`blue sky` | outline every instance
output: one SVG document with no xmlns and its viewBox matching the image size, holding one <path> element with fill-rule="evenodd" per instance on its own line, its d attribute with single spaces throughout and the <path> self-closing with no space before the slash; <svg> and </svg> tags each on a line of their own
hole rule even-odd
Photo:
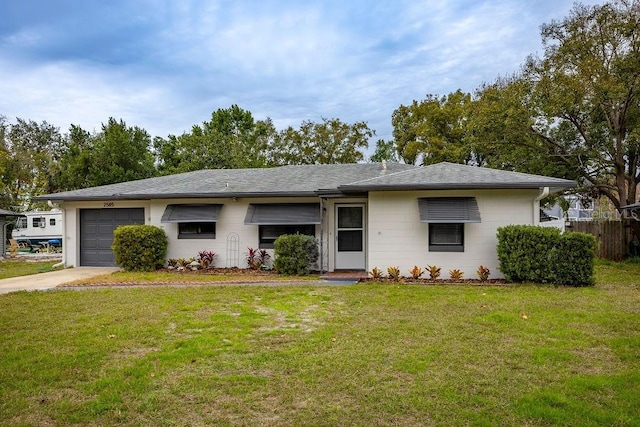
<svg viewBox="0 0 640 427">
<path fill-rule="evenodd" d="M 70 124 L 77 124 L 89 131 L 96 130 L 111 116 L 146 129 L 153 137 L 180 134 L 209 118 L 213 111 L 236 104 L 252 113 L 256 119 L 271 118 L 279 130 L 291 125 L 297 128 L 302 121 L 336 117 L 346 122 L 366 121 L 379 138 L 392 139 L 391 113 L 398 107 L 431 94 L 443 95 L 456 90 L 472 91 L 484 83 L 517 71 L 527 55 L 541 51 L 539 25 L 568 16 L 573 0 L 459 0 L 455 1 L 351 0 L 304 1 L 282 0 L 199 0 L 2 0 L 0 18 L 0 113 L 13 122 L 16 117 L 52 123 L 66 133 Z"/>
</svg>

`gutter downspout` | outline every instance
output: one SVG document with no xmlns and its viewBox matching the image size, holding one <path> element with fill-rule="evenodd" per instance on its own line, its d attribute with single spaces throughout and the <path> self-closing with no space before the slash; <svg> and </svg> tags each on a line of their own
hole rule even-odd
<svg viewBox="0 0 640 427">
<path fill-rule="evenodd" d="M 323 250 L 323 230 L 324 214 L 324 210 L 323 199 L 324 198 L 320 197 L 320 217 L 321 221 L 320 226 L 320 274 L 322 275 L 324 272 L 323 265 L 324 267 Z"/>
<path fill-rule="evenodd" d="M 540 194 L 534 199 L 533 206 L 533 225 L 539 225 L 540 221 L 539 210 L 540 209 L 539 204 L 540 200 L 541 200 L 549 195 L 550 189 L 549 187 L 543 187 L 543 188 Z"/>
<path fill-rule="evenodd" d="M 7 236 L 7 229 L 9 224 L 10 223 L 6 222 L 6 217 L 5 220 L 3 227 L 4 229 L 3 233 L 3 237 L 4 237 L 2 242 L 0 242 L 1 252 L 1 258 L 6 258 L 6 249 L 7 251 L 6 244 L 7 239 L 11 236 Z"/>
<path fill-rule="evenodd" d="M 66 257 L 67 245 L 65 241 L 66 235 L 67 226 L 66 219 L 66 209 L 61 209 L 62 213 L 62 223 L 63 229 L 61 245 L 62 243 L 62 258 L 61 262 L 54 264 L 52 267 L 53 269 L 66 266 Z M 58 205 L 49 200 L 47 203 L 52 208 L 59 208 Z"/>
</svg>

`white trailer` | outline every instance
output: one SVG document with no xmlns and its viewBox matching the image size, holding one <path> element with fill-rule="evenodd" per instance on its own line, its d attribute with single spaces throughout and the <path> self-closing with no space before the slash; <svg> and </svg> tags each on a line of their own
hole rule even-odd
<svg viewBox="0 0 640 427">
<path fill-rule="evenodd" d="M 24 212 L 17 220 L 12 233 L 12 238 L 19 242 L 28 240 L 32 244 L 38 244 L 49 243 L 55 245 L 52 241 L 58 241 L 58 246 L 62 244 L 63 225 L 62 222 L 62 211 L 58 209 L 54 209 L 50 211 L 36 211 Z"/>
</svg>

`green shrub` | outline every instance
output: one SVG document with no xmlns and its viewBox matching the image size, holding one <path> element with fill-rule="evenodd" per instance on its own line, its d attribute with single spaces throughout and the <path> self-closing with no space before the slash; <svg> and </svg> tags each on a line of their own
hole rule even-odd
<svg viewBox="0 0 640 427">
<path fill-rule="evenodd" d="M 112 248 L 114 252 L 116 264 L 126 271 L 152 271 L 164 265 L 168 245 L 167 238 L 163 230 L 157 227 L 149 225 L 127 225 L 117 227 L 114 232 L 114 239 Z"/>
<path fill-rule="evenodd" d="M 596 250 L 596 237 L 590 234 L 570 232 L 563 235 L 557 248 L 554 259 L 554 272 L 553 283 L 564 285 L 583 286 L 590 286 L 595 284 L 594 276 L 594 265 Z"/>
<path fill-rule="evenodd" d="M 578 286 L 585 286 L 594 284 L 593 273 L 596 240 L 593 236 L 581 233 L 568 233 L 562 234 L 559 229 L 531 226 L 513 225 L 504 227 L 498 228 L 498 256 L 500 263 L 500 268 L 507 280 L 514 282 L 526 282 L 547 283 Z"/>
<path fill-rule="evenodd" d="M 310 265 L 316 262 L 319 258 L 318 243 L 316 237 L 300 234 L 293 235 L 282 235 L 277 238 L 274 243 L 274 267 L 279 273 L 289 275 L 303 275 L 308 274 Z"/>
</svg>

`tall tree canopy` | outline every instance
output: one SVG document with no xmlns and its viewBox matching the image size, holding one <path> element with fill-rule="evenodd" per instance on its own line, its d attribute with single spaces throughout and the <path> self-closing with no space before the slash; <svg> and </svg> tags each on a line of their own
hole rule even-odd
<svg viewBox="0 0 640 427">
<path fill-rule="evenodd" d="M 385 140 L 381 139 L 376 142 L 374 153 L 370 156 L 369 161 L 381 163 L 383 161 L 399 162 L 400 158 L 396 149 L 395 141 L 391 140 Z"/>
<path fill-rule="evenodd" d="M 94 137 L 88 132 L 76 125 L 71 125 L 61 150 L 58 166 L 54 179 L 54 185 L 57 191 L 62 191 L 91 187 L 93 180 L 91 173 L 92 166 L 95 161 L 94 150 Z"/>
<path fill-rule="evenodd" d="M 545 49 L 543 58 L 529 58 L 521 78 L 532 82 L 531 97 L 527 99 L 534 121 L 527 131 L 543 141 L 549 150 L 563 163 L 575 171 L 598 193 L 608 197 L 616 207 L 634 202 L 639 181 L 640 151 L 640 1 L 618 0 L 598 6 L 575 5 L 567 19 L 542 26 L 542 38 Z"/>
<path fill-rule="evenodd" d="M 530 56 L 518 74 L 482 86 L 471 98 L 459 91 L 442 98 L 430 96 L 424 101 L 401 107 L 394 112 L 393 120 L 396 149 L 406 162 L 413 163 L 422 157 L 424 163 L 445 160 L 558 176 L 578 180 L 586 193 L 606 196 L 617 207 L 635 202 L 640 182 L 640 0 L 613 0 L 601 5 L 586 6 L 577 3 L 565 19 L 542 25 L 541 32 L 544 51 L 540 57 Z"/>
<path fill-rule="evenodd" d="M 597 6 L 575 5 L 569 16 L 563 20 L 542 26 L 542 38 L 545 49 L 543 58 L 530 57 L 520 74 L 509 81 L 496 83 L 483 89 L 479 94 L 481 103 L 498 103 L 504 141 L 511 141 L 519 157 L 532 160 L 534 167 L 551 167 L 571 178 L 578 178 L 593 195 L 605 195 L 616 207 L 634 203 L 639 182 L 640 68 L 640 2 L 619 0 Z M 508 159 L 502 146 L 501 160 Z"/>
<path fill-rule="evenodd" d="M 119 122 L 113 118 L 109 118 L 108 122 L 102 125 L 102 131 L 94 137 L 92 161 L 90 167 L 90 185 L 94 186 L 121 182 L 152 177 L 156 174 L 154 163 L 154 158 L 151 152 L 151 138 L 147 131 L 137 126 L 128 127 L 122 118 Z"/>
<path fill-rule="evenodd" d="M 9 124 L 4 117 L 0 117 L 0 175 L 1 179 L 0 190 L 2 194 L 1 198 L 4 209 L 19 210 L 31 208 L 31 196 L 42 194 L 53 190 L 52 177 L 56 168 L 55 163 L 62 144 L 63 139 L 58 129 L 45 121 L 41 123 L 18 118 L 14 124 Z"/>
<path fill-rule="evenodd" d="M 263 167 L 268 164 L 269 148 L 276 134 L 275 129 L 270 119 L 263 121 L 255 121 L 251 113 L 233 104 L 230 108 L 213 111 L 210 121 L 206 121 L 201 125 L 194 125 L 189 133 L 185 133 L 179 136 L 170 135 L 167 139 L 155 138 L 154 143 L 160 172 L 166 174 L 204 169 L 227 168 L 242 168 Z"/>
<path fill-rule="evenodd" d="M 446 161 L 469 164 L 476 161 L 474 153 L 470 145 L 466 143 L 466 123 L 472 96 L 459 90 L 446 96 L 439 98 L 434 94 L 427 95 L 426 99 L 419 102 L 415 101 L 409 106 L 402 105 L 394 111 L 392 116 L 393 132 L 397 152 L 407 164 L 415 164 L 421 161 L 423 165 Z"/>
<path fill-rule="evenodd" d="M 370 129 L 365 122 L 358 122 L 351 124 L 345 123 L 336 118 L 332 119 L 323 118 L 322 123 L 317 123 L 310 121 L 304 121 L 298 130 L 290 126 L 280 133 L 278 140 L 272 148 L 273 153 L 271 157 L 273 163 L 277 165 L 298 164 L 320 164 L 343 163 L 354 163 L 364 159 L 364 153 L 360 150 L 368 147 L 368 140 L 376 134 Z"/>
</svg>

